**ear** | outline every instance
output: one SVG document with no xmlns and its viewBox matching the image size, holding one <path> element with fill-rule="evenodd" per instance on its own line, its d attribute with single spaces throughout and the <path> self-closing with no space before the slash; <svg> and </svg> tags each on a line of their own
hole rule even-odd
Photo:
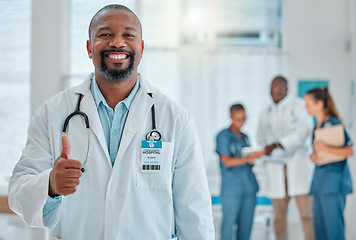
<svg viewBox="0 0 356 240">
<path fill-rule="evenodd" d="M 141 58 L 142 58 L 144 47 L 144 42 L 145 41 L 141 40 Z"/>
<path fill-rule="evenodd" d="M 318 109 L 324 112 L 325 111 L 324 104 L 322 100 L 318 100 L 315 102 L 317 109 Z"/>
<path fill-rule="evenodd" d="M 91 60 L 92 58 L 92 48 L 90 40 L 87 40 L 87 45 L 86 43 L 87 51 L 88 55 Z"/>
</svg>

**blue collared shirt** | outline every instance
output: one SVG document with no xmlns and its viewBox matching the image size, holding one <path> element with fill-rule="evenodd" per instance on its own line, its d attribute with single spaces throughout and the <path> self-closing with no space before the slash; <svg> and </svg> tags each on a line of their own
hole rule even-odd
<svg viewBox="0 0 356 240">
<path fill-rule="evenodd" d="M 119 149 L 120 143 L 122 137 L 123 131 L 125 125 L 129 110 L 136 95 L 139 89 L 140 85 L 140 75 L 138 75 L 138 78 L 134 87 L 128 97 L 117 104 L 114 109 L 110 108 L 100 90 L 96 81 L 95 76 L 93 76 L 90 87 L 91 92 L 93 96 L 101 123 L 105 137 L 112 166 L 114 165 L 117 154 Z M 62 196 L 52 198 L 48 196 L 47 201 L 43 208 L 43 217 L 45 218 L 51 210 L 55 208 L 61 201 Z"/>
<path fill-rule="evenodd" d="M 116 105 L 114 109 L 110 108 L 101 92 L 95 79 L 95 77 L 93 77 L 90 88 L 92 94 L 95 102 L 101 123 L 105 137 L 110 158 L 113 167 L 117 155 L 125 124 L 128 114 L 129 110 L 134 99 L 139 89 L 139 76 L 133 89 L 127 98 L 121 101 Z"/>
</svg>

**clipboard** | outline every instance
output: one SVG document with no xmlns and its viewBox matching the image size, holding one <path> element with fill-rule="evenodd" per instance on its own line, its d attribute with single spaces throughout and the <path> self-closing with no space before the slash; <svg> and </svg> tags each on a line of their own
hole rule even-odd
<svg viewBox="0 0 356 240">
<path fill-rule="evenodd" d="M 333 126 L 321 128 L 317 128 L 315 131 L 315 140 L 317 140 L 331 147 L 343 147 L 345 142 L 344 128 L 342 124 L 338 124 Z M 318 156 L 322 159 L 322 164 L 326 164 L 339 161 L 344 159 L 345 157 L 343 156 L 332 154 L 325 152 L 317 152 Z"/>
<path fill-rule="evenodd" d="M 265 148 L 262 146 L 256 146 L 254 147 L 243 147 L 241 150 L 241 155 L 242 157 L 246 157 L 252 154 L 253 153 L 262 151 Z"/>
</svg>

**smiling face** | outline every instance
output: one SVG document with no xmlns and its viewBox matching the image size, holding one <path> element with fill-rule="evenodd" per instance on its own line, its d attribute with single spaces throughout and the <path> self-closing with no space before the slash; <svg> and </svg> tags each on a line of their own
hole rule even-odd
<svg viewBox="0 0 356 240">
<path fill-rule="evenodd" d="M 142 57 L 144 44 L 141 38 L 141 27 L 138 19 L 134 14 L 125 10 L 109 9 L 99 13 L 98 15 L 94 17 L 91 27 L 91 33 L 90 40 L 87 41 L 87 47 L 88 55 L 93 61 L 95 69 L 95 76 L 98 78 L 103 78 L 109 81 L 122 82 L 130 77 L 137 78 L 137 68 Z"/>
</svg>

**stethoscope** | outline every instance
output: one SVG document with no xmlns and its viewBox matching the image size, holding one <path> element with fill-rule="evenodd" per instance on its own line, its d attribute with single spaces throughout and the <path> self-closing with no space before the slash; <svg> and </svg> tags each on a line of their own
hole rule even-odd
<svg viewBox="0 0 356 240">
<path fill-rule="evenodd" d="M 155 108 L 154 103 L 151 108 L 152 127 L 152 130 L 147 133 L 146 136 L 146 140 L 149 141 L 157 141 L 161 140 L 161 136 L 160 132 L 156 130 L 155 112 Z M 152 99 L 152 93 L 148 93 L 148 94 Z"/>
<path fill-rule="evenodd" d="M 73 113 L 69 114 L 66 118 L 64 122 L 62 132 L 65 133 L 67 132 L 69 123 L 72 117 L 79 115 L 83 117 L 84 119 L 87 133 L 88 139 L 87 151 L 85 159 L 82 165 L 81 171 L 83 172 L 85 171 L 84 166 L 86 164 L 89 153 L 90 147 L 89 149 L 90 143 L 89 130 L 90 128 L 88 115 L 81 111 L 80 110 L 80 106 L 82 99 L 84 95 L 80 93 L 79 94 L 77 102 L 76 107 Z M 154 103 L 151 108 L 152 128 L 152 130 L 147 133 L 146 136 L 146 140 L 149 141 L 157 141 L 161 140 L 161 136 L 160 132 L 156 130 L 155 110 Z M 152 99 L 152 93 L 148 93 L 148 94 Z"/>
</svg>

